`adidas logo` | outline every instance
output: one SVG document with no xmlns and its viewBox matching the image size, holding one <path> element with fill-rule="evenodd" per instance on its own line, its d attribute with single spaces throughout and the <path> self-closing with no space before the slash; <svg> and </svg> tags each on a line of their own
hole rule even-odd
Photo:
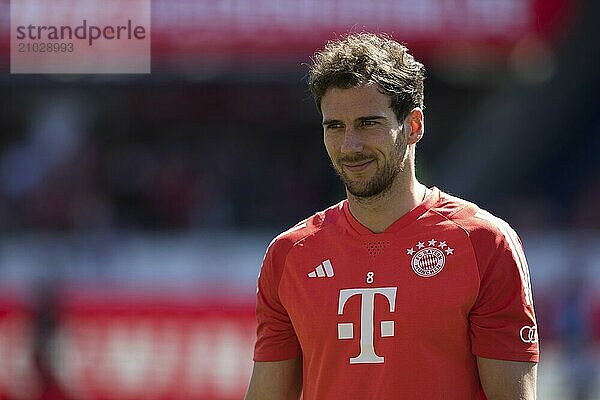
<svg viewBox="0 0 600 400">
<path fill-rule="evenodd" d="M 308 277 L 310 278 L 323 277 L 333 277 L 334 275 L 334 271 L 331 263 L 329 259 L 327 259 L 315 268 L 315 271 L 308 273 Z"/>
</svg>

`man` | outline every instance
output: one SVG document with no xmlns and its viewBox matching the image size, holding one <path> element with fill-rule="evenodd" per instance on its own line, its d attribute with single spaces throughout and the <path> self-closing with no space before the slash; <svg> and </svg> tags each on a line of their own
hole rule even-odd
<svg viewBox="0 0 600 400">
<path fill-rule="evenodd" d="M 258 281 L 257 304 L 258 326 L 254 368 L 246 399 L 300 399 L 308 400 L 357 399 L 534 399 L 539 348 L 528 269 L 519 238 L 507 224 L 473 204 L 420 184 L 414 174 L 415 147 L 424 134 L 423 99 L 424 68 L 402 45 L 386 37 L 362 33 L 329 43 L 315 56 L 308 81 L 323 119 L 324 143 L 333 166 L 346 187 L 347 199 L 309 218 L 275 238 L 267 250 Z"/>
</svg>

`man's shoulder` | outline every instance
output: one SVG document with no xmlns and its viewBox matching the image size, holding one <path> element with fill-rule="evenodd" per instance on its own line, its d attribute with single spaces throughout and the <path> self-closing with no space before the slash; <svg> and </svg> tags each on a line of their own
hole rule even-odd
<svg viewBox="0 0 600 400">
<path fill-rule="evenodd" d="M 329 227 L 335 226 L 338 220 L 343 214 L 343 206 L 344 200 L 324 210 L 317 212 L 276 236 L 269 245 L 269 250 L 278 252 L 283 251 L 287 253 L 293 246 L 311 236 L 315 235 Z"/>
</svg>

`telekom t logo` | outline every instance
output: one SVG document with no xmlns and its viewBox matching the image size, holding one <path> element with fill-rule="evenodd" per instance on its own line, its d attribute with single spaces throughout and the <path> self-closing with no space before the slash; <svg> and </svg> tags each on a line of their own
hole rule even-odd
<svg viewBox="0 0 600 400">
<path fill-rule="evenodd" d="M 374 328 L 374 299 L 377 294 L 382 295 L 388 300 L 390 312 L 394 312 L 397 288 L 395 287 L 387 287 L 385 288 L 372 288 L 344 289 L 340 291 L 338 306 L 338 315 L 342 315 L 347 300 L 355 295 L 361 295 L 360 347 L 360 354 L 356 357 L 350 358 L 350 364 L 369 363 L 384 363 L 384 358 L 375 353 L 373 336 Z M 354 339 L 354 323 L 338 323 L 338 339 Z M 380 321 L 381 337 L 390 337 L 394 336 L 394 321 Z"/>
</svg>

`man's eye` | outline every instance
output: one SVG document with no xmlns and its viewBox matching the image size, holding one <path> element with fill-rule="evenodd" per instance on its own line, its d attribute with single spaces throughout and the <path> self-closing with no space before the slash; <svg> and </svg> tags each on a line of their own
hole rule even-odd
<svg viewBox="0 0 600 400">
<path fill-rule="evenodd" d="M 372 120 L 364 120 L 366 121 L 362 121 L 361 124 L 363 126 L 373 126 L 377 124 L 377 122 Z"/>
<path fill-rule="evenodd" d="M 342 124 L 337 123 L 327 124 L 327 129 L 338 129 L 342 127 Z"/>
</svg>

